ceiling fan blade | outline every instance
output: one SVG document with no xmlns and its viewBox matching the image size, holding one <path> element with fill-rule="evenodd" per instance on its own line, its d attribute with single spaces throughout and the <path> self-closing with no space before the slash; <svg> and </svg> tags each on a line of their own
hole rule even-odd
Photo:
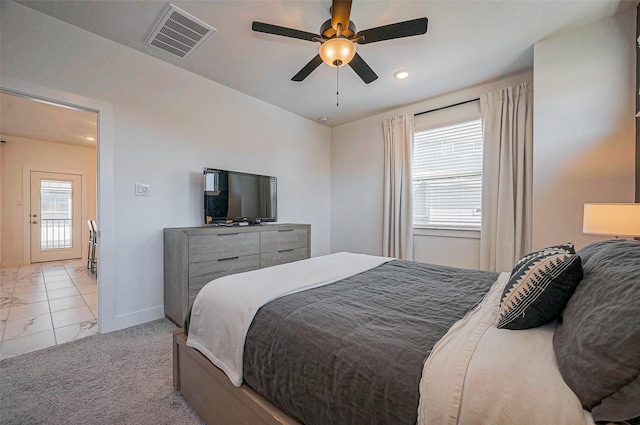
<svg viewBox="0 0 640 425">
<path fill-rule="evenodd" d="M 333 0 L 331 10 L 332 17 L 331 18 L 331 25 L 336 31 L 340 23 L 342 31 L 343 31 L 349 28 L 349 22 L 352 0 Z"/>
<path fill-rule="evenodd" d="M 321 64 L 323 63 L 322 59 L 318 53 L 309 63 L 307 63 L 293 78 L 292 76 L 292 81 L 301 82 L 313 71 Z"/>
<path fill-rule="evenodd" d="M 368 84 L 376 80 L 378 77 L 375 73 L 361 57 L 357 52 L 353 59 L 349 62 L 349 66 L 355 71 L 366 84 Z"/>
<path fill-rule="evenodd" d="M 399 38 L 425 34 L 427 31 L 428 23 L 428 19 L 426 17 L 397 23 L 364 30 L 357 33 L 355 37 L 358 44 L 364 44 Z"/>
<path fill-rule="evenodd" d="M 276 35 L 310 41 L 319 41 L 320 36 L 312 33 L 289 28 L 279 26 L 255 21 L 252 24 L 252 30 L 258 32 Z"/>
</svg>

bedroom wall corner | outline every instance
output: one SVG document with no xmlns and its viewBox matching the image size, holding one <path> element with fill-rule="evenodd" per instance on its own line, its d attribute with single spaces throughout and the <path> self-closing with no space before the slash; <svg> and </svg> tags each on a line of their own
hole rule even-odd
<svg viewBox="0 0 640 425">
<path fill-rule="evenodd" d="M 630 9 L 610 18 L 536 43 L 534 47 L 534 126 L 533 249 L 573 240 L 578 248 L 594 241 L 608 238 L 582 234 L 583 204 L 590 202 L 633 202 L 635 197 L 635 44 L 636 10 Z"/>
<path fill-rule="evenodd" d="M 386 118 L 403 114 L 415 114 L 428 110 L 443 107 L 476 98 L 485 93 L 525 82 L 531 82 L 533 78 L 532 70 L 526 70 L 520 73 L 441 95 L 354 122 L 334 127 L 331 134 L 331 252 L 347 251 L 377 255 L 382 254 L 382 220 L 384 160 L 384 146 L 382 121 Z M 465 268 L 480 268 L 480 247 L 479 232 L 431 232 L 414 228 L 414 260 Z"/>
</svg>

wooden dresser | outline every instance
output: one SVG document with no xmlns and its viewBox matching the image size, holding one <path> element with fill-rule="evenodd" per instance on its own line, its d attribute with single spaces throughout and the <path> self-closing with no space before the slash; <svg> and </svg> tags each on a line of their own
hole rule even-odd
<svg viewBox="0 0 640 425">
<path fill-rule="evenodd" d="M 261 268 L 308 258 L 310 257 L 310 225 L 302 224 L 268 224 L 260 226 L 245 226 L 223 227 L 208 226 L 185 228 L 164 228 L 164 303 L 165 315 L 179 326 L 183 326 L 185 318 L 197 294 L 207 283 L 216 278 L 227 275 Z"/>
</svg>

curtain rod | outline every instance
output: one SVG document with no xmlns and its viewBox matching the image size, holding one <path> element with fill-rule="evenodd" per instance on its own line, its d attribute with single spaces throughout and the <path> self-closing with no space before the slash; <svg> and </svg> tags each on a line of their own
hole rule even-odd
<svg viewBox="0 0 640 425">
<path fill-rule="evenodd" d="M 478 101 L 481 99 L 479 98 L 474 98 L 476 99 L 472 99 L 454 104 L 426 111 L 421 112 L 414 114 L 414 117 L 417 116 L 434 112 L 449 108 L 466 104 Z"/>
</svg>

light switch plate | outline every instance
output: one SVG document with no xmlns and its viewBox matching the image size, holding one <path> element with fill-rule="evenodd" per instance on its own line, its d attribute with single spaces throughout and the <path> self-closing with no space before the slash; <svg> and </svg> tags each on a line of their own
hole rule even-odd
<svg viewBox="0 0 640 425">
<path fill-rule="evenodd" d="M 151 186 L 150 184 L 136 183 L 135 184 L 135 195 L 138 196 L 150 196 L 150 190 Z"/>
</svg>

